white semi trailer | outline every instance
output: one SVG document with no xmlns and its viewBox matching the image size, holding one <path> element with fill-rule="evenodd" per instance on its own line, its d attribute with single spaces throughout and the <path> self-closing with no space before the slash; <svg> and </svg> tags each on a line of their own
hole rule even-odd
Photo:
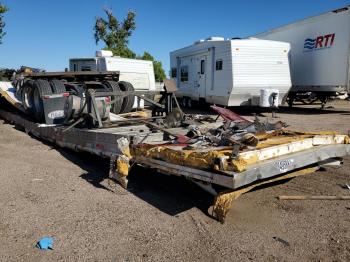
<svg viewBox="0 0 350 262">
<path fill-rule="evenodd" d="M 289 67 L 288 54 L 291 46 L 288 43 L 255 39 L 225 39 L 221 37 L 211 37 L 205 40 L 199 40 L 192 45 L 172 52 L 170 54 L 171 77 L 175 80 L 179 91 L 178 96 L 182 98 L 183 106 L 191 107 L 193 101 L 200 101 L 227 106 L 232 106 L 259 105 L 261 96 L 261 90 L 266 91 L 275 98 L 267 97 L 275 107 L 282 103 L 283 98 L 288 92 L 291 86 L 290 71 Z"/>
<path fill-rule="evenodd" d="M 119 80 L 124 81 L 131 83 L 136 91 L 155 91 L 155 78 L 154 73 L 153 62 L 144 60 L 123 58 L 118 56 L 113 56 L 111 51 L 104 50 L 96 51 L 96 56 L 87 58 L 71 58 L 69 61 L 69 71 L 106 71 L 108 72 L 117 71 L 120 73 Z M 142 108 L 144 103 L 143 100 L 136 101 L 137 98 L 135 98 L 134 108 L 137 106 Z"/>
<path fill-rule="evenodd" d="M 350 58 L 350 5 L 345 7 L 312 17 L 255 35 L 255 37 L 263 39 L 289 42 L 291 46 L 290 59 L 291 64 L 292 88 L 289 97 L 289 105 L 292 106 L 293 102 L 296 98 L 311 94 L 311 102 L 318 99 L 324 104 L 330 96 L 332 96 L 349 91 L 350 85 L 350 68 L 349 64 Z"/>
</svg>

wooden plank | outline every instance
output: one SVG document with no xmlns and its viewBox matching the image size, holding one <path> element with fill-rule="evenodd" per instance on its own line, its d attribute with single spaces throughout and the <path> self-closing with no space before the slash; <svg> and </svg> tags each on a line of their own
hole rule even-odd
<svg viewBox="0 0 350 262">
<path fill-rule="evenodd" d="M 293 196 L 279 196 L 278 199 L 281 200 L 350 200 L 350 196 L 321 196 L 323 195 L 317 196 L 310 196 L 297 195 Z"/>
</svg>

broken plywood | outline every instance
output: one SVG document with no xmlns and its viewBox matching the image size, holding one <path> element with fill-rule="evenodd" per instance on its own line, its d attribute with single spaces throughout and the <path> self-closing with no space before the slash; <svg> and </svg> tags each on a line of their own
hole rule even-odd
<svg viewBox="0 0 350 262">
<path fill-rule="evenodd" d="M 259 143 L 257 147 L 258 149 L 242 152 L 235 158 L 231 158 L 232 147 L 226 147 L 222 149 L 216 148 L 212 150 L 184 150 L 184 146 L 162 145 L 156 145 L 158 146 L 144 144 L 136 146 L 132 150 L 132 155 L 136 157 L 140 156 L 153 159 L 160 159 L 174 164 L 196 168 L 204 170 L 231 171 L 241 172 L 247 169 L 248 166 L 259 162 L 288 154 L 299 152 L 319 145 L 340 144 L 349 144 L 349 137 L 345 135 L 336 135 L 331 135 L 308 135 L 303 135 L 274 137 L 266 140 Z M 263 143 L 265 146 L 259 149 L 259 144 Z"/>
</svg>

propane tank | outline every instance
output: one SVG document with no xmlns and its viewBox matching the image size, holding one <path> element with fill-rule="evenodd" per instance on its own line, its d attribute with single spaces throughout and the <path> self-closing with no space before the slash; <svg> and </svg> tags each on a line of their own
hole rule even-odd
<svg viewBox="0 0 350 262">
<path fill-rule="evenodd" d="M 279 90 L 277 89 L 261 89 L 260 92 L 259 106 L 262 107 L 273 107 L 277 108 L 278 107 L 279 95 Z"/>
</svg>

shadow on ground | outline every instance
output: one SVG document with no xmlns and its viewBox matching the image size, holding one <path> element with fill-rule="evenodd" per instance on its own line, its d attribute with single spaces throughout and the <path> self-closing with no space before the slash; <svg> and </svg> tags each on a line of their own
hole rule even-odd
<svg viewBox="0 0 350 262">
<path fill-rule="evenodd" d="M 203 213 L 207 214 L 207 209 L 212 203 L 213 197 L 194 184 L 183 178 L 165 175 L 151 169 L 147 169 L 137 165 L 133 165 L 129 177 L 128 191 L 144 201 L 157 208 L 161 211 L 172 216 L 175 216 L 194 207 L 200 209 Z M 86 172 L 79 176 L 95 187 L 100 189 L 104 189 L 110 192 L 114 192 L 112 188 L 104 185 L 109 183 L 102 183 L 108 178 L 109 166 L 109 160 L 83 152 L 77 153 L 68 149 L 56 148 L 59 153 L 67 159 L 82 168 Z"/>
</svg>

